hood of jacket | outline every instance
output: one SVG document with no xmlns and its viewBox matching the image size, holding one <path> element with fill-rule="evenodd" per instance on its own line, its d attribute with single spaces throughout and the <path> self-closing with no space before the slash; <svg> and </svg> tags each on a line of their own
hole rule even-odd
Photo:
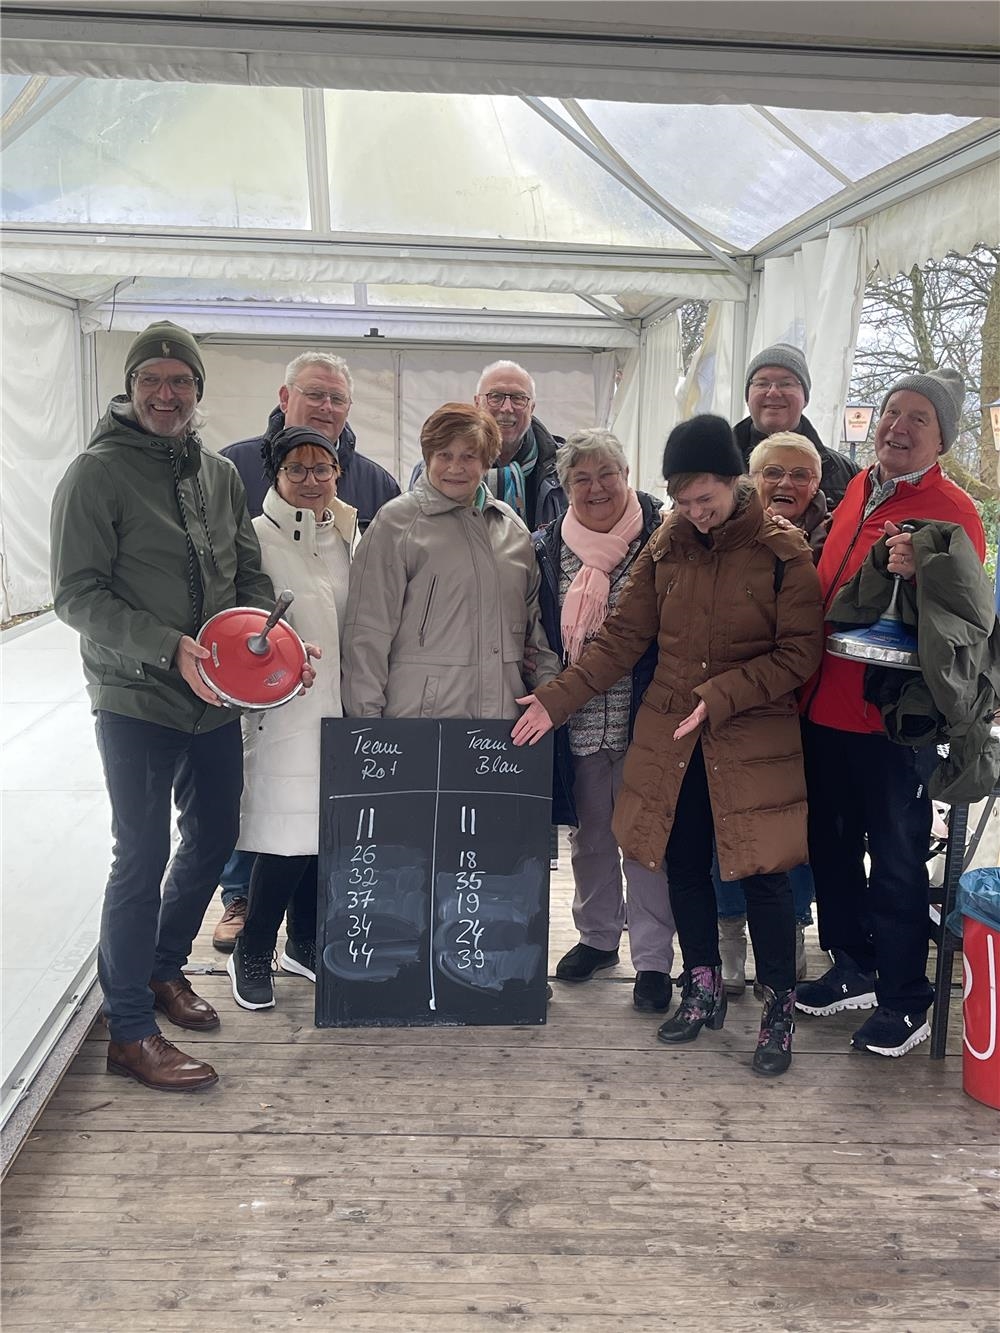
<svg viewBox="0 0 1000 1333">
<path fill-rule="evenodd" d="M 202 457 L 202 443 L 196 431 L 190 430 L 182 437 L 163 437 L 146 432 L 135 419 L 130 401 L 124 394 L 112 399 L 106 412 L 97 425 L 86 449 L 98 454 L 112 446 L 124 446 L 143 450 L 152 458 L 161 460 L 164 464 L 173 467 L 176 459 L 178 477 L 183 478 L 192 476 L 200 472 Z"/>
</svg>

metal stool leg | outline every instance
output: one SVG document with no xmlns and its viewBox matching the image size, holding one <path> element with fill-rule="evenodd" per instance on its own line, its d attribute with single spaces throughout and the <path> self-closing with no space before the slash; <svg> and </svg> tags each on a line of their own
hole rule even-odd
<svg viewBox="0 0 1000 1333">
<path fill-rule="evenodd" d="M 964 868 L 969 809 L 967 804 L 955 804 L 951 809 L 942 891 L 941 918 L 936 937 L 937 953 L 935 975 L 935 995 L 932 1012 L 930 1058 L 941 1059 L 945 1055 L 951 994 L 954 954 L 960 946 L 959 938 L 948 930 L 947 921 L 955 905 L 959 880 Z"/>
</svg>

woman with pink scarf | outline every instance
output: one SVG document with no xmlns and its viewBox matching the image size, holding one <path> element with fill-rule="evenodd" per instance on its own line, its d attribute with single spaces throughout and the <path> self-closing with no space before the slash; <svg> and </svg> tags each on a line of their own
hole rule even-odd
<svg viewBox="0 0 1000 1333">
<path fill-rule="evenodd" d="M 636 976 L 632 1004 L 641 1012 L 663 1012 L 670 1006 L 674 927 L 665 874 L 628 859 L 623 861 L 611 828 L 613 807 L 638 705 L 655 669 L 656 641 L 631 672 L 580 710 L 556 734 L 553 822 L 575 826 L 569 837 L 575 886 L 573 916 L 581 941 L 557 963 L 556 978 L 579 983 L 619 963 L 619 944 L 626 918 L 623 872 L 627 891 L 629 945 Z M 540 613 L 551 646 L 566 665 L 576 661 L 587 641 L 598 632 L 626 584 L 633 561 L 661 521 L 661 501 L 628 485 L 628 468 L 622 446 L 612 433 L 594 428 L 576 432 L 557 450 L 558 478 L 569 500 L 569 510 L 535 534 L 533 540 L 541 572 Z"/>
</svg>

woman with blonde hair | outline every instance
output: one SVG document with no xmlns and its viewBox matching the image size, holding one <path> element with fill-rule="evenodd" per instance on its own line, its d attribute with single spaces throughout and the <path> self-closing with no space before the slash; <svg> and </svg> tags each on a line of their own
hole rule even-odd
<svg viewBox="0 0 1000 1333">
<path fill-rule="evenodd" d="M 786 521 L 803 532 L 813 552 L 814 563 L 818 561 L 832 518 L 826 497 L 821 489 L 822 460 L 816 447 L 803 435 L 791 431 L 776 433 L 760 441 L 751 452 L 748 463 L 750 475 L 766 512 L 776 519 Z"/>
</svg>

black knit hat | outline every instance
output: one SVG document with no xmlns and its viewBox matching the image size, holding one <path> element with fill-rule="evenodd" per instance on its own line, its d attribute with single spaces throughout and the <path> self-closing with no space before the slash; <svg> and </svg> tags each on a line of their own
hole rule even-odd
<svg viewBox="0 0 1000 1333">
<path fill-rule="evenodd" d="M 744 472 L 743 460 L 734 439 L 732 430 L 726 419 L 710 414 L 700 414 L 674 427 L 667 440 L 663 457 L 663 474 L 665 481 L 678 474 L 712 474 L 722 477 L 736 477 Z"/>
<path fill-rule="evenodd" d="M 197 384 L 197 400 L 201 400 L 204 390 L 205 372 L 197 342 L 191 333 L 169 321 L 159 321 L 149 326 L 133 340 L 126 357 L 125 366 L 125 380 L 126 394 L 130 394 L 130 382 L 133 372 L 146 361 L 157 359 L 173 359 L 181 361 L 188 365 L 194 373 Z"/>
<path fill-rule="evenodd" d="M 323 448 L 329 453 L 334 462 L 338 462 L 338 444 L 315 430 L 305 427 L 284 427 L 271 436 L 265 438 L 261 451 L 265 472 L 272 484 L 276 481 L 277 471 L 289 453 L 300 447 L 311 446 Z"/>
</svg>

